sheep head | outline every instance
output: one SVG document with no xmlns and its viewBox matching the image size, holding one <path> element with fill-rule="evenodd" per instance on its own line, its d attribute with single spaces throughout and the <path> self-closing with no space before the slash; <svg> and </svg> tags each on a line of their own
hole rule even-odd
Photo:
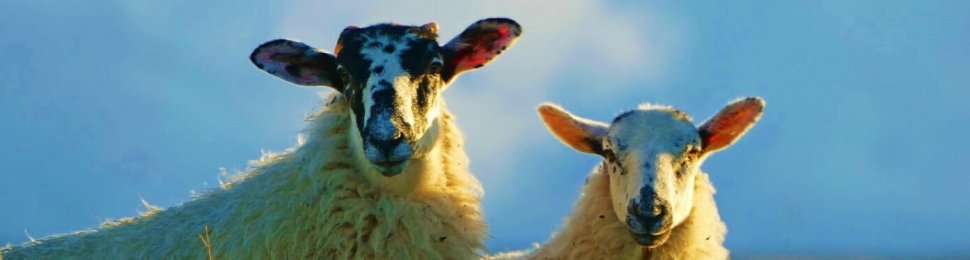
<svg viewBox="0 0 970 260">
<path fill-rule="evenodd" d="M 380 24 L 362 28 L 351 26 L 343 30 L 332 54 L 292 40 L 274 40 L 259 46 L 250 56 L 252 63 L 262 70 L 292 83 L 308 86 L 328 86 L 340 92 L 349 103 L 357 135 L 352 135 L 358 155 L 362 155 L 374 170 L 387 177 L 392 177 L 402 172 L 412 159 L 422 157 L 437 140 L 440 93 L 461 73 L 484 66 L 513 44 L 521 32 L 521 27 L 513 20 L 501 18 L 479 20 L 442 47 L 437 42 L 437 24 L 432 22 L 422 26 L 411 26 L 392 24 Z"/>
<path fill-rule="evenodd" d="M 752 97 L 732 102 L 713 117 L 696 128 L 688 115 L 671 107 L 642 105 L 637 109 L 620 114 L 609 125 L 576 116 L 555 105 L 543 104 L 538 109 L 539 113 L 549 130 L 565 144 L 581 152 L 601 155 L 604 159 L 600 171 L 609 175 L 611 199 L 616 216 L 626 224 L 634 240 L 641 245 L 652 249 L 661 245 L 669 238 L 672 229 L 684 221 L 690 213 L 693 205 L 694 180 L 704 159 L 712 153 L 730 146 L 759 120 L 765 103 L 762 99 Z"/>
</svg>

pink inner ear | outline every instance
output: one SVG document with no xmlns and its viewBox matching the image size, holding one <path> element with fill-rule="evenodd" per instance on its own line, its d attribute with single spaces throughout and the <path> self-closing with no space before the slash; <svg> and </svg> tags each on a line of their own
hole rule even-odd
<svg viewBox="0 0 970 260">
<path fill-rule="evenodd" d="M 746 102 L 742 101 L 732 105 L 724 111 L 721 112 L 708 122 L 703 125 L 701 130 L 706 134 L 703 141 L 707 149 L 717 150 L 725 147 L 731 144 L 747 131 L 759 119 L 763 109 L 762 103 L 754 101 L 750 102 Z"/>
<path fill-rule="evenodd" d="M 255 60 L 265 66 L 275 65 L 279 66 L 279 63 L 287 62 L 291 62 L 295 59 L 300 59 L 296 56 L 305 52 L 311 49 L 310 47 L 298 42 L 289 41 L 285 41 L 280 43 L 261 46 L 260 49 L 256 55 Z"/>
<path fill-rule="evenodd" d="M 466 39 L 464 41 L 456 52 L 453 62 L 456 72 L 460 72 L 480 67 L 485 65 L 507 48 L 510 42 L 514 39 L 510 25 L 498 23 L 490 30 L 482 30 Z"/>
<path fill-rule="evenodd" d="M 279 59 L 277 56 L 281 54 L 281 47 L 275 45 L 274 47 L 266 48 L 262 51 L 256 54 L 255 59 L 262 67 L 266 71 L 290 81 L 294 81 L 299 84 L 305 84 L 311 80 L 305 77 L 298 78 L 294 75 L 290 75 L 285 69 L 285 66 L 289 63 Z M 305 72 L 304 75 L 308 75 Z"/>
<path fill-rule="evenodd" d="M 256 60 L 265 66 L 265 65 L 275 62 L 272 60 L 272 56 L 277 53 L 279 53 L 274 50 L 264 50 L 256 55 Z"/>
<path fill-rule="evenodd" d="M 303 74 L 299 77 L 295 77 L 296 75 L 289 75 L 290 77 L 294 77 L 294 82 L 295 81 L 296 81 L 300 84 L 312 84 L 320 81 L 319 77 L 317 75 L 318 72 L 305 68 L 300 68 L 300 73 Z M 284 71 L 283 73 L 289 74 Z"/>
</svg>

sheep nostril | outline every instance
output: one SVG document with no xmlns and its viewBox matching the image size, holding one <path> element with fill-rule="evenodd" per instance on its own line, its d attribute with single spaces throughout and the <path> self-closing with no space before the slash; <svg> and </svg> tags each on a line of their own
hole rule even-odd
<svg viewBox="0 0 970 260">
<path fill-rule="evenodd" d="M 654 205 L 653 212 L 654 216 L 659 216 L 663 214 L 667 208 L 668 204 L 665 201 L 655 197 L 653 205 Z"/>
<path fill-rule="evenodd" d="M 400 138 L 394 138 L 396 139 L 385 140 L 375 139 L 371 139 L 370 143 L 382 153 L 386 154 L 390 153 L 399 145 L 404 141 Z"/>
<path fill-rule="evenodd" d="M 637 208 L 638 214 L 644 217 L 649 218 L 653 218 L 663 214 L 663 211 L 666 204 L 661 200 L 654 195 L 652 196 L 646 196 L 640 201 L 648 203 L 640 203 Z"/>
</svg>

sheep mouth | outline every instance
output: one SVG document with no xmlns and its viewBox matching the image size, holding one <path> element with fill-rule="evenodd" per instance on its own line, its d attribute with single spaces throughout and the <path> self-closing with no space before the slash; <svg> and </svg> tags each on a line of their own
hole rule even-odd
<svg viewBox="0 0 970 260">
<path fill-rule="evenodd" d="M 410 159 L 404 159 L 406 160 L 393 161 L 373 162 L 379 172 L 386 177 L 392 177 L 401 173 L 406 168 L 409 163 Z"/>
<path fill-rule="evenodd" d="M 634 202 L 630 204 L 633 211 L 629 211 L 626 223 L 630 233 L 638 244 L 651 249 L 660 246 L 669 238 L 672 228 L 672 216 L 669 212 L 669 207 L 660 205 L 658 214 L 654 215 L 654 211 L 646 212 L 641 212 L 634 210 L 638 208 L 638 203 Z"/>
<path fill-rule="evenodd" d="M 636 243 L 649 249 L 654 249 L 665 243 L 670 236 L 671 232 L 667 231 L 657 234 L 639 234 L 634 232 L 630 232 Z"/>
</svg>

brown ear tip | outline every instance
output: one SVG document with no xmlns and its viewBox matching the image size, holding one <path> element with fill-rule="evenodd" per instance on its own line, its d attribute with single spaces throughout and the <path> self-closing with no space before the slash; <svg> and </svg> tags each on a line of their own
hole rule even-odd
<svg viewBox="0 0 970 260">
<path fill-rule="evenodd" d="M 735 106 L 740 108 L 747 109 L 753 108 L 760 112 L 762 111 L 766 104 L 765 100 L 759 97 L 755 96 L 741 98 L 731 103 L 732 106 Z"/>
<path fill-rule="evenodd" d="M 563 109 L 559 108 L 560 107 L 556 105 L 551 103 L 541 103 L 536 109 L 538 113 L 542 115 L 558 113 Z"/>
<path fill-rule="evenodd" d="M 753 102 L 757 104 L 762 107 L 765 106 L 766 103 L 764 99 L 760 97 L 754 96 L 746 98 L 749 102 Z"/>
</svg>

